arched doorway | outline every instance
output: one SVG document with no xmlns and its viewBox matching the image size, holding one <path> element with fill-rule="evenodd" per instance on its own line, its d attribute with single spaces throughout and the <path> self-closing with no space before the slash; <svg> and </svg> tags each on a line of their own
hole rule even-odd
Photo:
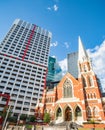
<svg viewBox="0 0 105 130">
<path fill-rule="evenodd" d="M 70 108 L 71 107 L 67 107 L 65 111 L 65 121 L 72 121 L 72 112 Z"/>
<path fill-rule="evenodd" d="M 75 119 L 77 120 L 81 119 L 82 115 L 82 114 L 81 110 L 79 106 L 77 106 L 75 110 Z"/>
</svg>

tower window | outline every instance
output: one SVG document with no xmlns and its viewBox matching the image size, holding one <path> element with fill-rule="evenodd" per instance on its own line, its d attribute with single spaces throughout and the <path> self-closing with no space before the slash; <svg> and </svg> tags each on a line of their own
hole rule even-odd
<svg viewBox="0 0 105 130">
<path fill-rule="evenodd" d="M 86 87 L 86 81 L 84 77 L 82 77 L 83 86 Z"/>
<path fill-rule="evenodd" d="M 89 106 L 87 109 L 87 114 L 89 118 L 91 115 L 91 110 Z"/>
<path fill-rule="evenodd" d="M 93 86 L 93 81 L 91 77 L 88 77 L 88 80 L 89 86 Z"/>
<path fill-rule="evenodd" d="M 93 110 L 93 115 L 94 117 L 98 115 L 98 108 L 94 107 Z"/>
<path fill-rule="evenodd" d="M 84 65 L 84 72 L 87 72 L 87 67 L 88 66 Z"/>
</svg>

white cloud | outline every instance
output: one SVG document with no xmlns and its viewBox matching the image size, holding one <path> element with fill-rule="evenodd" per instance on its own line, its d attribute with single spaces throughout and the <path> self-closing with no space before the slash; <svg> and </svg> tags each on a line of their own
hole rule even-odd
<svg viewBox="0 0 105 130">
<path fill-rule="evenodd" d="M 90 56 L 92 59 L 93 68 L 95 72 L 98 76 L 102 82 L 101 82 L 103 87 L 105 87 L 103 85 L 105 85 L 105 82 L 102 81 L 105 81 L 105 41 L 103 41 L 103 42 L 100 46 L 96 46 L 96 47 L 92 49 L 88 49 L 88 52 Z"/>
<path fill-rule="evenodd" d="M 51 7 L 46 8 L 51 11 Z"/>
<path fill-rule="evenodd" d="M 56 40 L 55 42 L 50 44 L 50 47 L 55 47 L 59 44 L 58 43 Z"/>
<path fill-rule="evenodd" d="M 105 41 L 103 41 L 103 43 L 99 46 L 94 47 L 96 48 L 90 49 L 87 50 L 89 54 L 89 56 L 92 60 L 92 63 L 93 69 L 95 73 L 100 78 L 102 87 L 104 87 L 105 89 L 104 85 L 105 87 Z M 64 59 L 60 61 L 59 60 L 59 64 L 62 70 L 62 75 L 64 75 L 67 71 L 67 59 L 66 58 Z"/>
<path fill-rule="evenodd" d="M 47 10 L 52 11 L 56 11 L 54 12 L 58 11 L 58 7 L 55 3 L 55 5 L 47 7 Z"/>
<path fill-rule="evenodd" d="M 64 44 L 68 50 L 69 47 L 69 44 L 70 43 L 66 42 Z"/>
<path fill-rule="evenodd" d="M 67 71 L 67 58 L 66 58 L 63 60 L 59 61 L 59 64 L 62 70 L 62 75 L 64 75 Z"/>
<path fill-rule="evenodd" d="M 54 11 L 57 11 L 58 10 L 58 6 L 56 5 L 53 6 Z"/>
<path fill-rule="evenodd" d="M 54 55 L 50 57 L 56 58 L 56 56 Z"/>
</svg>

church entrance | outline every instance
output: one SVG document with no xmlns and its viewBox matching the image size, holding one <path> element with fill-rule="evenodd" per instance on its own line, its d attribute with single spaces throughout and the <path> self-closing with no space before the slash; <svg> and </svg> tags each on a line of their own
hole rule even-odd
<svg viewBox="0 0 105 130">
<path fill-rule="evenodd" d="M 65 121 L 72 121 L 72 112 L 70 108 L 71 107 L 67 107 L 65 111 Z"/>
</svg>

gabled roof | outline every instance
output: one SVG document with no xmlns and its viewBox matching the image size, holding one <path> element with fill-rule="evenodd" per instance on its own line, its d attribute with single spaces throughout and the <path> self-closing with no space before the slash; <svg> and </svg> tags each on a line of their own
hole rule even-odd
<svg viewBox="0 0 105 130">
<path fill-rule="evenodd" d="M 75 77 L 73 77 L 68 71 L 63 77 L 57 86 L 59 86 L 59 85 L 64 83 L 66 79 L 72 80 L 70 81 L 74 84 L 72 85 L 78 85 L 79 82 L 78 81 Z"/>
</svg>

